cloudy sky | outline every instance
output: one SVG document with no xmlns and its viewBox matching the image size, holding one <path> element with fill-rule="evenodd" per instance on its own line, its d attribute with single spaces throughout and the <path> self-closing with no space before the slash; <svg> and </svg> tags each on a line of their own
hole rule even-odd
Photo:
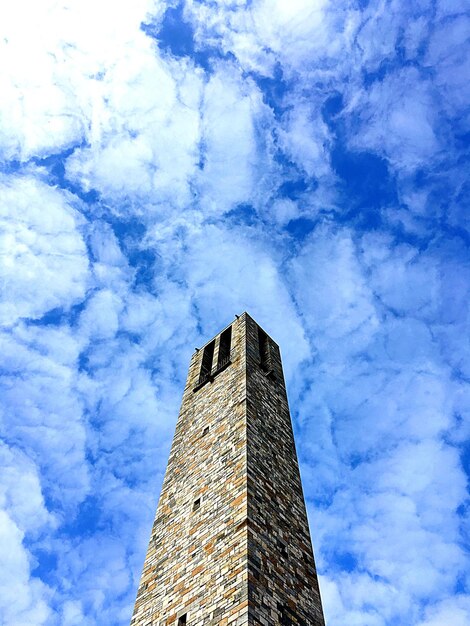
<svg viewBox="0 0 470 626">
<path fill-rule="evenodd" d="M 246 309 L 281 345 L 328 626 L 466 626 L 470 623 L 468 475 L 470 471 L 469 248 L 470 0 L 188 0 L 180 4 L 144 0 L 18 0 L 0 4 L 0 272 L 1 276 L 0 623 L 4 626 L 126 626 L 130 617 L 191 352 Z"/>
</svg>

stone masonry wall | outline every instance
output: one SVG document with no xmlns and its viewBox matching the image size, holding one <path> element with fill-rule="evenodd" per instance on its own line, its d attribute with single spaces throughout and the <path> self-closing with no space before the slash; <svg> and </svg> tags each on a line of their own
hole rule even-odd
<svg viewBox="0 0 470 626">
<path fill-rule="evenodd" d="M 249 618 L 249 625 L 277 625 L 324 626 L 324 621 L 310 536 L 284 380 L 279 347 L 271 338 L 267 338 L 267 362 L 261 367 L 257 324 L 247 316 L 247 426 L 248 500 Z"/>
<path fill-rule="evenodd" d="M 232 339 L 231 364 L 196 391 L 203 353 L 202 349 L 193 355 L 159 503 L 145 562 L 131 626 L 177 625 L 180 617 L 187 613 L 186 624 L 190 626 L 210 624 L 224 626 L 247 623 L 247 600 L 246 461 L 246 427 L 244 402 L 246 378 L 244 324 L 241 320 L 232 324 Z M 199 508 L 193 511 L 196 499 L 201 499 Z M 218 349 L 217 340 L 214 359 L 217 364 Z M 204 434 L 206 426 L 210 432 Z"/>
<path fill-rule="evenodd" d="M 233 321 L 230 361 L 217 371 L 220 335 L 216 336 L 212 374 L 200 385 L 203 348 L 193 354 L 171 451 L 130 626 L 241 626 L 247 624 L 270 626 L 324 626 L 321 606 L 278 346 L 268 337 L 268 367 L 260 362 L 257 325 L 246 313 Z"/>
</svg>

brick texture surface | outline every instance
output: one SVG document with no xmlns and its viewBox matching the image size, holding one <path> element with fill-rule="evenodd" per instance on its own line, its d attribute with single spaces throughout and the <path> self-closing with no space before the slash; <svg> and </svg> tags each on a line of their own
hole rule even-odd
<svg viewBox="0 0 470 626">
<path fill-rule="evenodd" d="M 131 626 L 238 626 L 246 624 L 268 626 L 323 626 L 324 622 L 292 430 L 279 349 L 273 340 L 265 335 L 246 312 L 232 323 L 229 359 L 219 335 L 215 339 L 214 351 L 201 349 L 192 358 L 169 460 L 137 595 Z"/>
</svg>

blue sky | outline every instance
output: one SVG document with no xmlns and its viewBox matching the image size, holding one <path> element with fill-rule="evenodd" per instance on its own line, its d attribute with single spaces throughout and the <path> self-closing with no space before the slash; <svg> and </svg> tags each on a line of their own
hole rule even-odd
<svg viewBox="0 0 470 626">
<path fill-rule="evenodd" d="M 470 622 L 468 477 L 470 470 L 469 252 L 470 6 L 468 0 L 403 1 L 255 0 L 167 3 L 150 0 L 22 0 L 0 6 L 0 151 L 1 289 L 0 622 L 6 626 L 120 626 L 128 625 L 191 353 L 241 311 L 247 310 L 281 345 L 328 626 L 467 626 Z"/>
</svg>

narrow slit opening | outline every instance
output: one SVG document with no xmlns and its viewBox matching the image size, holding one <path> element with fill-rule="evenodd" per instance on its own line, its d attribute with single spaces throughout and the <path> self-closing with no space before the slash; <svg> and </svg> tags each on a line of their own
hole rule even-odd
<svg viewBox="0 0 470 626">
<path fill-rule="evenodd" d="M 199 379 L 199 384 L 203 383 L 210 378 L 211 374 L 215 347 L 215 339 L 208 344 L 204 348 L 201 364 L 200 376 Z"/>
<path fill-rule="evenodd" d="M 271 371 L 271 360 L 269 342 L 267 334 L 258 326 L 258 334 L 259 352 L 260 364 L 261 368 L 265 371 Z"/>
<path fill-rule="evenodd" d="M 219 369 L 227 365 L 230 361 L 231 344 L 232 330 L 231 326 L 225 330 L 221 333 L 220 337 L 218 358 L 217 367 Z"/>
</svg>

